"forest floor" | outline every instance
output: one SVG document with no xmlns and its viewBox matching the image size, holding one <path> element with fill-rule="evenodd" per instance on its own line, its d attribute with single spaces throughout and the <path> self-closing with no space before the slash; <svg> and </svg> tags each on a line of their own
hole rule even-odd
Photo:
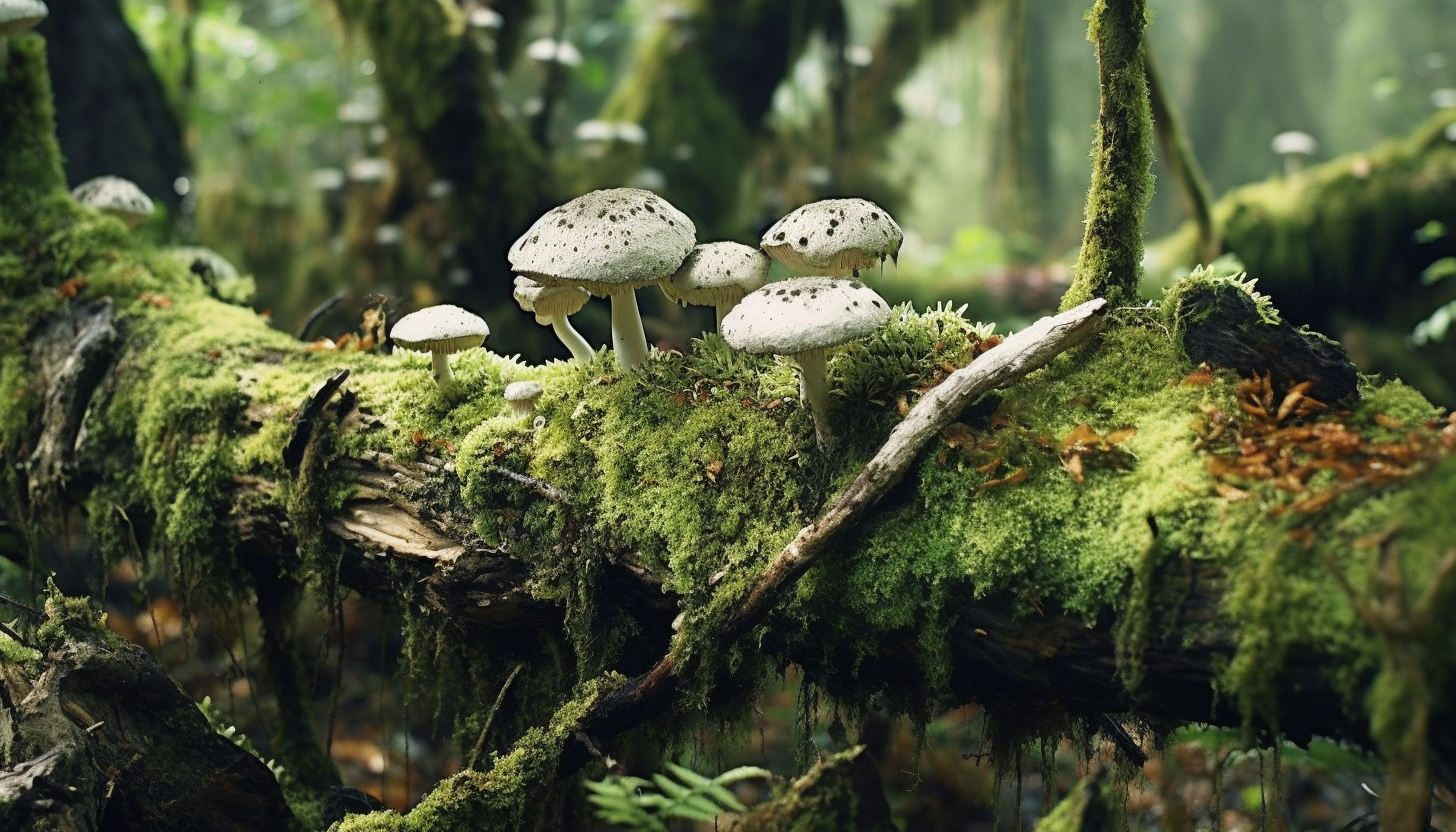
<svg viewBox="0 0 1456 832">
<path fill-rule="evenodd" d="M 1306 751 L 1287 744 L 1276 767 L 1273 751 L 1240 751 L 1236 731 L 1184 731 L 1163 748 L 1148 747 L 1149 761 L 1127 786 L 1124 808 L 1128 828 L 1179 832 L 1279 830 L 1335 830 L 1376 807 L 1381 778 L 1378 761 L 1322 740 Z M 439 780 L 460 769 L 460 761 L 447 737 L 433 730 L 434 714 L 411 710 L 398 663 L 401 648 L 400 621 L 352 593 L 341 600 L 342 620 L 312 614 L 297 621 L 299 644 L 311 646 L 316 723 L 346 785 L 366 791 L 394 810 L 407 810 Z M 1112 747 L 1101 749 L 1089 764 L 1066 741 L 1045 752 L 1024 752 L 1018 778 L 1012 769 L 999 778 L 985 753 L 983 713 L 973 705 L 939 716 L 926 729 L 922 740 L 903 720 L 883 726 L 878 765 L 894 815 L 904 832 L 974 832 L 1033 829 L 1051 801 L 1053 806 L 1092 767 L 1110 762 Z M 120 635 L 147 648 L 197 702 L 208 696 L 219 718 L 235 725 L 268 757 L 268 725 L 275 724 L 277 704 L 258 672 L 259 628 L 255 615 L 240 611 L 230 620 L 186 615 L 179 603 L 150 581 L 146 592 L 134 564 L 124 563 L 110 570 L 106 592 L 109 625 Z M 797 727 L 799 680 L 792 672 L 769 687 L 758 705 L 758 725 L 727 746 L 705 732 L 679 761 L 706 773 L 731 766 L 757 765 L 783 775 L 799 770 L 796 756 L 805 736 Z M 1439 791 L 1434 826 L 1456 830 L 1456 800 Z M 832 713 L 822 712 L 812 729 L 813 745 L 824 752 L 838 749 L 828 732 Z M 1279 812 L 1264 811 L 1270 799 L 1278 799 Z M 750 804 L 757 795 L 745 785 L 743 799 Z"/>
</svg>

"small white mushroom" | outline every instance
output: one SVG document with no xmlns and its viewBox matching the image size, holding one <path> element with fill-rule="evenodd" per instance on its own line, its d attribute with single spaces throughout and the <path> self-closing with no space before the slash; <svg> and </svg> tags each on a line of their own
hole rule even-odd
<svg viewBox="0 0 1456 832">
<path fill-rule="evenodd" d="M 819 447 L 827 447 L 833 440 L 828 420 L 827 353 L 832 348 L 867 336 L 891 318 L 891 308 L 878 294 L 857 280 L 828 277 L 795 278 L 770 284 L 746 296 L 722 321 L 721 334 L 730 346 L 755 354 L 777 354 L 791 358 L 800 366 L 801 396 L 812 412 Z"/>
<path fill-rule="evenodd" d="M 549 286 L 575 286 L 611 299 L 613 348 L 624 371 L 635 369 L 647 361 L 647 346 L 634 291 L 639 287 L 659 283 L 674 273 L 695 245 L 696 228 L 690 219 L 657 194 L 638 189 L 620 188 L 592 191 L 546 213 L 512 245 L 508 255 L 513 271 Z"/>
<path fill-rule="evenodd" d="M 48 16 L 48 7 L 40 0 L 0 0 L 0 79 L 4 79 L 8 73 L 8 44 L 11 37 L 23 33 L 32 29 Z"/>
<path fill-rule="evenodd" d="M 1305 163 L 1317 150 L 1317 141 L 1310 134 L 1300 131 L 1286 131 L 1276 135 L 1271 142 L 1271 150 L 1282 158 L 1285 176 L 1293 175 L 1302 169 Z"/>
<path fill-rule="evenodd" d="M 406 350 L 431 353 L 432 359 L 432 372 L 439 386 L 443 389 L 454 380 L 448 361 L 448 355 L 481 346 L 489 333 L 489 326 L 478 316 L 454 305 L 440 305 L 416 311 L 405 316 L 396 323 L 389 334 L 396 346 Z"/>
<path fill-rule="evenodd" d="M 79 203 L 119 218 L 131 229 L 135 229 L 151 217 L 154 211 L 154 202 L 131 181 L 115 176 L 100 176 L 83 182 L 71 191 L 71 196 Z"/>
<path fill-rule="evenodd" d="M 664 293 L 670 300 L 683 305 L 710 305 L 715 307 L 716 322 L 720 328 L 724 317 L 745 295 L 765 285 L 770 259 L 759 250 L 736 242 L 715 242 L 697 245 L 672 277 L 660 285 Z"/>
<path fill-rule="evenodd" d="M 572 355 L 573 359 L 585 364 L 590 363 L 595 356 L 595 352 L 590 345 L 570 323 L 569 316 L 580 311 L 591 295 L 586 290 L 574 287 L 548 287 L 526 277 L 516 276 L 513 296 L 523 311 L 534 313 L 537 324 L 551 326 L 559 339 Z"/>
<path fill-rule="evenodd" d="M 504 398 L 510 407 L 512 414 L 524 417 L 532 414 L 536 403 L 544 392 L 544 388 L 540 383 L 533 381 L 522 381 L 508 384 L 504 391 Z"/>
<path fill-rule="evenodd" d="M 568 68 L 573 68 L 580 65 L 582 61 L 582 56 L 579 50 L 572 44 L 566 41 L 556 41 L 549 38 L 542 38 L 529 43 L 525 50 L 528 58 L 543 64 L 555 63 Z"/>
<path fill-rule="evenodd" d="M 864 198 L 822 200 L 799 207 L 782 218 L 765 232 L 760 245 L 770 256 L 797 271 L 827 273 L 844 276 L 858 276 L 860 271 L 880 264 L 886 259 L 896 260 L 903 240 L 903 232 L 887 211 Z"/>
</svg>

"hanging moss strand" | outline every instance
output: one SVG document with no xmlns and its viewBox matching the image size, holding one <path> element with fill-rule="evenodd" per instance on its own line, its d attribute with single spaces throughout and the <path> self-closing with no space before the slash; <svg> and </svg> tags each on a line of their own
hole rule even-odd
<svg viewBox="0 0 1456 832">
<path fill-rule="evenodd" d="M 1145 0 L 1097 0 L 1089 15 L 1089 38 L 1096 46 L 1099 68 L 1100 107 L 1093 153 L 1093 170 L 1085 214 L 1085 234 L 1073 283 L 1061 301 L 1064 311 L 1095 297 L 1105 297 L 1114 307 L 1132 302 L 1136 298 L 1142 258 L 1142 218 L 1152 194 L 1152 129 L 1146 76 L 1143 63 L 1142 36 L 1147 20 Z"/>
</svg>

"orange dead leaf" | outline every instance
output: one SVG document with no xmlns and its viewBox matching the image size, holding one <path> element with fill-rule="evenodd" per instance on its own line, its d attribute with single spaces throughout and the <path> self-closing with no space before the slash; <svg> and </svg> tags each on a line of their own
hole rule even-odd
<svg viewBox="0 0 1456 832">
<path fill-rule="evenodd" d="M 87 281 L 83 278 L 78 276 L 69 278 L 60 284 L 55 291 L 58 296 L 64 299 L 74 299 L 86 287 Z"/>
<path fill-rule="evenodd" d="M 1230 501 L 1239 501 L 1251 497 L 1248 492 L 1220 482 L 1214 484 L 1214 489 L 1216 493 Z"/>
<path fill-rule="evenodd" d="M 709 462 L 705 466 L 705 473 L 710 482 L 716 483 L 718 474 L 722 471 L 723 465 L 722 460 L 714 460 Z"/>
<path fill-rule="evenodd" d="M 1184 386 L 1208 386 L 1213 380 L 1213 375 L 1211 369 L 1206 363 L 1202 363 L 1177 383 Z"/>
<path fill-rule="evenodd" d="M 1064 464 L 1066 469 L 1076 483 L 1080 484 L 1085 481 L 1083 470 L 1082 455 L 1074 453 Z"/>
<path fill-rule="evenodd" d="M 997 487 L 1003 485 L 1013 485 L 1022 483 L 1028 478 L 1028 470 L 1025 468 L 1019 468 L 1004 477 L 997 479 L 990 480 L 983 484 L 983 488 L 988 488 Z"/>
<path fill-rule="evenodd" d="M 1086 422 L 1075 426 L 1061 442 L 1063 450 L 1070 450 L 1085 447 L 1097 447 L 1102 441 L 1102 436 Z"/>
<path fill-rule="evenodd" d="M 1375 415 L 1374 420 L 1380 426 L 1390 429 L 1399 429 L 1405 426 L 1404 422 L 1382 413 Z"/>
<path fill-rule="evenodd" d="M 172 302 L 170 298 L 162 294 L 150 292 L 143 292 L 138 298 L 141 302 L 159 309 L 168 309 L 172 307 Z"/>
</svg>

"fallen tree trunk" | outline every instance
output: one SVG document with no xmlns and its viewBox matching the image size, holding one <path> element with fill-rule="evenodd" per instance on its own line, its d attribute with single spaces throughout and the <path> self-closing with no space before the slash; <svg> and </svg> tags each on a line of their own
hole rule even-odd
<svg viewBox="0 0 1456 832">
<path fill-rule="evenodd" d="M 55 519 L 84 512 L 96 558 L 168 558 L 199 599 L 215 605 L 300 597 L 278 574 L 332 593 L 344 586 L 392 604 L 465 669 L 431 665 L 432 679 L 465 717 L 484 722 L 476 747 L 511 748 L 488 768 L 445 780 L 410 816 L 382 822 L 416 828 L 504 828 L 554 819 L 563 774 L 609 749 L 614 735 L 649 719 L 665 729 L 699 716 L 743 714 L 763 676 L 789 662 L 850 709 L 881 703 L 919 717 L 968 700 L 987 704 L 1012 743 L 1131 713 L 1165 726 L 1210 720 L 1304 737 L 1315 733 L 1352 738 L 1391 753 L 1425 752 L 1395 716 L 1419 711 L 1436 767 L 1456 757 L 1451 700 L 1440 687 L 1456 657 L 1445 640 L 1456 605 L 1389 605 L 1388 564 L 1444 602 L 1456 431 L 1418 395 L 1398 384 L 1353 386 L 1353 375 L 1321 338 L 1295 333 L 1266 300 L 1238 281 L 1198 275 L 1159 308 L 1118 309 L 1100 337 L 1001 391 L 945 403 L 961 380 L 1018 353 L 948 309 L 899 311 L 889 327 L 830 362 L 842 449 L 820 454 L 788 365 L 736 355 L 710 337 L 688 356 L 662 355 L 631 375 L 606 361 L 533 367 L 479 349 L 454 360 L 459 385 L 440 390 L 419 358 L 309 350 L 248 310 L 219 303 L 184 266 L 126 239 L 120 225 L 69 202 L 50 169 L 0 179 L 0 455 L 4 459 L 0 546 L 11 559 L 45 558 Z M 0 143 L 0 165 L 54 165 L 38 39 L 18 38 L 0 103 L 11 130 Z M 886 481 L 824 548 L 835 568 L 804 569 L 795 540 L 852 499 L 895 438 L 929 410 L 943 417 L 897 457 L 904 480 Z M 548 389 L 531 420 L 511 414 L 500 395 L 507 382 L 530 378 Z M 327 784 L 330 772 L 310 771 L 310 736 L 282 741 L 307 782 Z M 498 694 L 523 662 L 539 668 L 520 697 Z M 1198 368 L 1188 354 L 1210 346 L 1222 368 Z M 1376 633 L 1362 611 L 1378 601 L 1389 612 Z M 1323 358 L 1285 363 L 1292 348 Z"/>
</svg>

